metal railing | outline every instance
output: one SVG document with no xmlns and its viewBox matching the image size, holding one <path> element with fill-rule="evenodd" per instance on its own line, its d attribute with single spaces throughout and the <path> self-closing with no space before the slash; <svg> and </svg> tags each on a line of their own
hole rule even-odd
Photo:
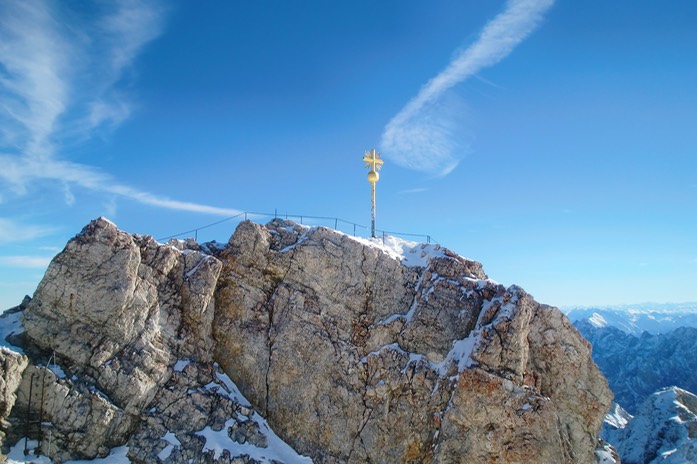
<svg viewBox="0 0 697 464">
<path fill-rule="evenodd" d="M 163 241 L 184 236 L 190 237 L 192 233 L 194 240 L 198 241 L 198 237 L 199 231 L 227 222 L 237 219 L 238 224 L 244 220 L 250 220 L 257 222 L 255 219 L 267 218 L 292 220 L 302 225 L 317 226 L 322 226 L 336 230 L 344 233 L 351 234 L 355 237 L 365 237 L 370 236 L 370 228 L 366 226 L 339 218 L 335 217 L 290 214 L 286 213 L 280 214 L 276 211 L 274 213 L 252 212 L 246 211 L 215 222 L 182 232 L 157 239 L 159 241 Z M 414 238 L 420 241 L 432 242 L 432 236 L 425 234 L 419 234 L 391 231 L 376 229 L 376 231 L 382 238 L 384 243 L 386 236 L 391 236 L 409 238 Z"/>
</svg>

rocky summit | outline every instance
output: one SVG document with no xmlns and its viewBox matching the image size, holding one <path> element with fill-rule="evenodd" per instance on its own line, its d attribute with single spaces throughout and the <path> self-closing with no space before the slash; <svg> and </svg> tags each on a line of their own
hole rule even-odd
<svg viewBox="0 0 697 464">
<path fill-rule="evenodd" d="M 506 288 L 487 277 L 480 265 L 437 245 L 406 242 L 389 237 L 382 240 L 359 239 L 322 227 L 310 228 L 277 219 L 265 226 L 242 222 L 227 244 L 174 241 L 162 245 L 151 237 L 127 234 L 102 217 L 90 223 L 53 260 L 32 299 L 16 310 L 23 324 L 7 338 L 15 347 L 0 349 L 0 415 L 5 453 L 25 435 L 31 439 L 30 453 L 47 455 L 55 461 L 101 457 L 117 451 L 133 463 L 187 463 L 593 463 L 601 456 L 597 435 L 612 399 L 608 384 L 591 359 L 589 345 L 558 309 L 538 303 L 518 286 Z"/>
</svg>

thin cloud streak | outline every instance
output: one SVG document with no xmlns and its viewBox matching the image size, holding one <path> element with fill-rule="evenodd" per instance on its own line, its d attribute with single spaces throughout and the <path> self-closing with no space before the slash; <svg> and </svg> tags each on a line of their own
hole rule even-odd
<svg viewBox="0 0 697 464">
<path fill-rule="evenodd" d="M 81 164 L 66 161 L 52 160 L 41 161 L 33 158 L 16 159 L 15 157 L 0 155 L 0 165 L 7 166 L 7 170 L 0 172 L 0 179 L 4 179 L 10 182 L 19 180 L 22 184 L 31 179 L 60 181 L 69 184 L 74 184 L 90 190 L 114 194 L 131 199 L 144 204 L 162 208 L 223 216 L 231 216 L 239 214 L 239 210 L 227 208 L 223 208 L 189 202 L 179 201 L 157 196 L 116 182 L 113 177 L 92 167 Z M 73 196 L 72 192 L 66 195 Z"/>
<path fill-rule="evenodd" d="M 393 159 L 396 163 L 405 167 L 441 176 L 446 175 L 456 167 L 466 144 L 457 123 L 457 108 L 452 108 L 449 102 L 452 98 L 448 93 L 455 85 L 474 75 L 484 68 L 495 64 L 504 58 L 521 42 L 539 26 L 545 12 L 553 5 L 554 0 L 509 0 L 504 11 L 498 15 L 485 26 L 475 43 L 458 54 L 446 68 L 424 85 L 416 96 L 406 104 L 404 108 L 388 122 L 383 132 L 381 146 L 383 154 Z"/>
<path fill-rule="evenodd" d="M 0 265 L 10 266 L 17 268 L 46 268 L 52 259 L 54 257 L 24 256 L 0 256 Z"/>
<path fill-rule="evenodd" d="M 225 216 L 239 214 L 237 210 L 168 199 L 119 183 L 110 175 L 94 167 L 61 159 L 56 155 L 63 147 L 88 140 L 100 127 L 113 128 L 130 115 L 132 103 L 116 85 L 124 79 L 134 60 L 146 45 L 162 32 L 163 12 L 157 0 L 122 0 L 107 4 L 97 3 L 87 6 L 97 19 L 87 22 L 82 12 L 68 11 L 64 2 L 9 0 L 0 4 L 0 145 L 0 186 L 5 185 L 13 195 L 25 195 L 31 186 L 43 187 L 48 180 L 61 186 L 66 204 L 71 206 L 76 200 L 71 185 L 117 195 L 155 207 Z"/>
<path fill-rule="evenodd" d="M 422 187 L 417 187 L 419 188 L 414 188 L 402 190 L 397 193 L 399 194 L 413 194 L 422 193 L 428 191 L 428 188 Z"/>
<path fill-rule="evenodd" d="M 57 231 L 55 227 L 29 225 L 24 225 L 10 219 L 4 218 L 0 218 L 0 244 L 25 241 L 30 241 L 39 238 L 51 235 Z"/>
</svg>

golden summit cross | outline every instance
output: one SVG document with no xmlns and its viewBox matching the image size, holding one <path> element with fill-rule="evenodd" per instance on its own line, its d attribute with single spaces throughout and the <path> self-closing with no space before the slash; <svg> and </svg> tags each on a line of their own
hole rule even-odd
<svg viewBox="0 0 697 464">
<path fill-rule="evenodd" d="M 372 211 L 371 236 L 376 238 L 376 184 L 379 180 L 379 176 L 378 172 L 381 168 L 384 162 L 384 161 L 380 159 L 380 154 L 374 148 L 370 151 L 366 151 L 362 160 L 366 163 L 365 167 L 372 168 L 368 174 L 368 180 L 371 184 L 372 202 Z"/>
<path fill-rule="evenodd" d="M 370 151 L 366 151 L 363 160 L 366 164 L 365 167 L 372 167 L 371 171 L 376 171 L 380 170 L 384 162 L 380 157 L 381 155 L 374 148 Z"/>
</svg>

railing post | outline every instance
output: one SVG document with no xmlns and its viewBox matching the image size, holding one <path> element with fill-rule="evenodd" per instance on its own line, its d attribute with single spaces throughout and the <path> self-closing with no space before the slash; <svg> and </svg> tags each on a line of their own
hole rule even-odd
<svg viewBox="0 0 697 464">
<path fill-rule="evenodd" d="M 338 230 L 338 218 L 335 218 L 335 225 L 334 229 L 337 230 Z"/>
<path fill-rule="evenodd" d="M 28 401 L 26 420 L 25 429 L 25 435 L 24 454 L 25 456 L 29 454 L 28 445 L 28 438 L 30 434 L 31 416 L 31 408 L 33 388 L 34 379 L 35 373 L 32 373 L 30 380 L 29 396 Z"/>
</svg>

